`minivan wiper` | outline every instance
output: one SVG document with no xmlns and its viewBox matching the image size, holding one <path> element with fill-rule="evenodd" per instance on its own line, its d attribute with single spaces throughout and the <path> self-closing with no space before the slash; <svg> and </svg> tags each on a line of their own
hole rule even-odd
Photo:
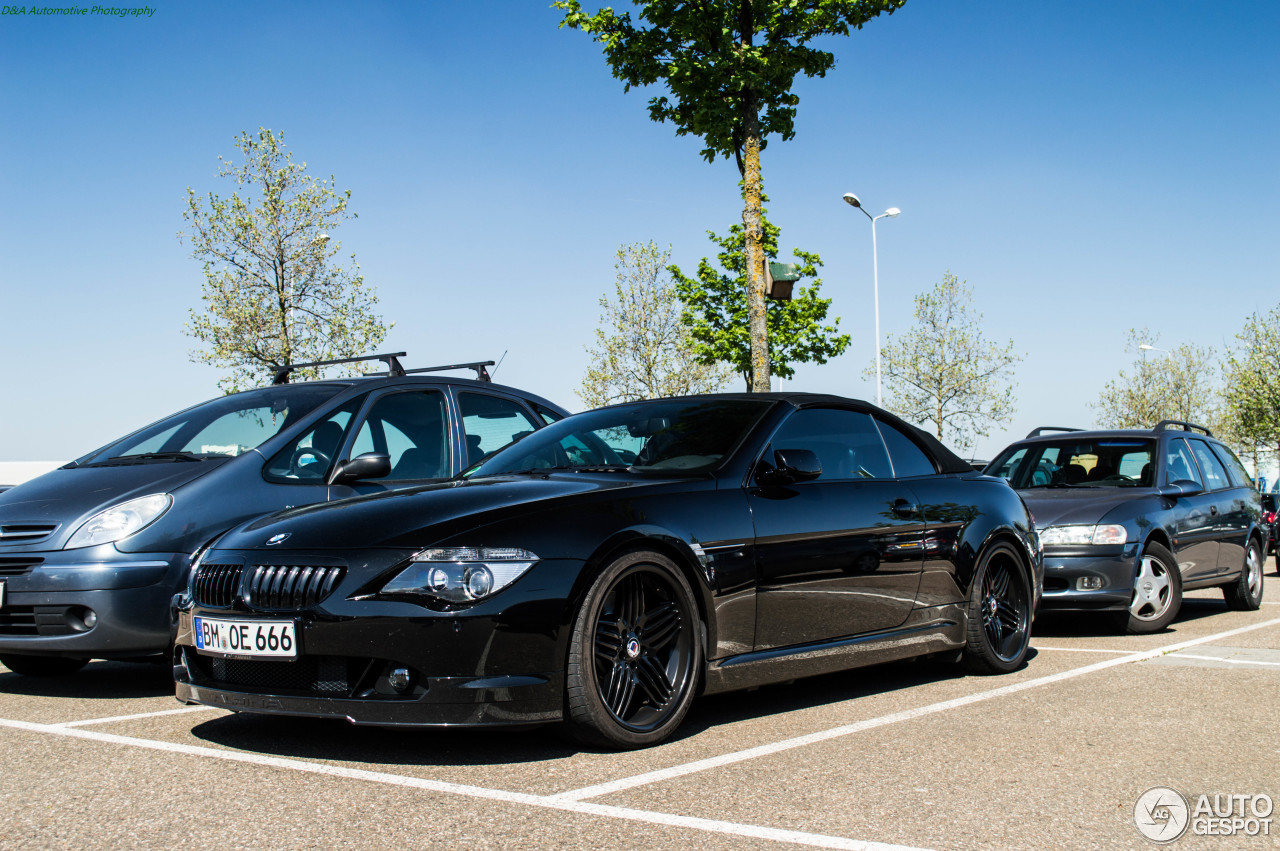
<svg viewBox="0 0 1280 851">
<path fill-rule="evenodd" d="M 131 464 L 155 461 L 168 461 L 199 462 L 207 460 L 208 456 L 182 451 L 164 452 L 143 453 L 113 456 L 95 463 L 94 466 Z"/>
</svg>

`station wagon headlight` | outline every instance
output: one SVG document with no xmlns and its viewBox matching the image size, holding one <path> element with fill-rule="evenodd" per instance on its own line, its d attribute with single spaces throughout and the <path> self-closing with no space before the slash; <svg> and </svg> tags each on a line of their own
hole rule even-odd
<svg viewBox="0 0 1280 851">
<path fill-rule="evenodd" d="M 410 565 L 388 582 L 382 589 L 383 593 L 427 595 L 450 603 L 469 603 L 489 597 L 507 587 L 527 571 L 539 560 L 536 555 L 523 548 L 445 547 L 426 549 L 412 556 Z"/>
<path fill-rule="evenodd" d="M 173 503 L 172 497 L 167 492 L 142 497 L 125 502 L 99 512 L 79 527 L 65 545 L 63 549 L 76 549 L 114 542 L 134 534 L 151 524 L 165 513 Z"/>
<path fill-rule="evenodd" d="M 1100 546 L 1121 545 L 1127 542 L 1127 532 L 1123 526 L 1112 524 L 1099 524 L 1097 525 L 1075 525 L 1051 526 L 1039 531 L 1042 546 L 1069 546 L 1096 545 Z"/>
</svg>

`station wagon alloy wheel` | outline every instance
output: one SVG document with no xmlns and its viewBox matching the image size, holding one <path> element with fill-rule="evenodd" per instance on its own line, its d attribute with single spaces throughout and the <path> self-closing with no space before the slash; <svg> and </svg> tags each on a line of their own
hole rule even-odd
<svg viewBox="0 0 1280 851">
<path fill-rule="evenodd" d="M 1134 581 L 1131 601 L 1127 610 L 1121 614 L 1120 623 L 1129 633 L 1151 633 L 1164 629 L 1174 618 L 1180 608 L 1182 596 L 1181 576 L 1171 553 L 1160 544 L 1151 543 L 1143 554 Z"/>
<path fill-rule="evenodd" d="M 1223 587 L 1224 597 L 1229 608 L 1242 611 L 1257 610 L 1261 605 L 1263 594 L 1263 559 L 1261 546 L 1256 539 L 1250 541 L 1247 547 L 1241 573 L 1238 579 Z"/>
</svg>

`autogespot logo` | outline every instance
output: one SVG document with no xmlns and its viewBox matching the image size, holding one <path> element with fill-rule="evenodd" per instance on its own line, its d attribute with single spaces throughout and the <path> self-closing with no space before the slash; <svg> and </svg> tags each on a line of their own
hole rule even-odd
<svg viewBox="0 0 1280 851">
<path fill-rule="evenodd" d="M 1134 820 L 1138 829 L 1146 838 L 1160 843 L 1171 842 L 1181 837 L 1188 827 L 1190 810 L 1188 803 L 1181 793 L 1167 787 L 1154 787 L 1141 794 L 1134 808 Z"/>
</svg>

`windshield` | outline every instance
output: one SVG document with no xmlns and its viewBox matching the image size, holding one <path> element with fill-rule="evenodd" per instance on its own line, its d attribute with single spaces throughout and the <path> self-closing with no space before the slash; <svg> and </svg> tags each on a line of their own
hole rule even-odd
<svg viewBox="0 0 1280 851">
<path fill-rule="evenodd" d="M 1104 438 L 1084 439 L 1077 438 L 1045 443 L 1016 445 L 1009 448 L 986 469 L 988 474 L 1006 478 L 1015 489 L 1065 488 L 1148 487 L 1154 482 L 1154 463 L 1155 441 L 1151 439 Z"/>
<path fill-rule="evenodd" d="M 558 469 L 584 471 L 660 471 L 664 473 L 696 474 L 710 470 L 738 446 L 771 403 L 752 400 L 703 398 L 647 401 L 586 412 L 549 425 L 489 457 L 463 475 L 467 478 Z"/>
<path fill-rule="evenodd" d="M 198 461 L 216 457 L 233 457 L 250 451 L 298 420 L 343 389 L 341 384 L 320 384 L 316 385 L 285 385 L 248 391 L 209 401 L 164 419 L 103 449 L 78 463 L 100 466 L 163 461 Z"/>
</svg>

